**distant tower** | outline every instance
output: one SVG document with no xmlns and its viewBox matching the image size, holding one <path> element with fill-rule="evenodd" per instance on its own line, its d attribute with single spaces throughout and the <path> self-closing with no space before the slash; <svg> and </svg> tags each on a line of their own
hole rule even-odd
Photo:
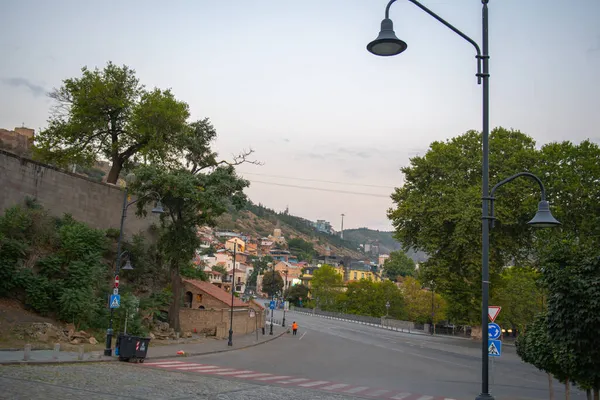
<svg viewBox="0 0 600 400">
<path fill-rule="evenodd" d="M 344 215 L 342 212 L 341 217 L 341 229 L 340 238 L 343 239 L 343 233 L 344 229 L 343 225 L 345 213 Z"/>
</svg>

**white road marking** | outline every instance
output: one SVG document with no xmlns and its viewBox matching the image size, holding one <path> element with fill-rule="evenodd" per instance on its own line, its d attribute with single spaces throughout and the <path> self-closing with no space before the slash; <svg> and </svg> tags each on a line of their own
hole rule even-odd
<svg viewBox="0 0 600 400">
<path fill-rule="evenodd" d="M 311 382 L 300 384 L 297 386 L 304 387 L 312 387 L 327 384 L 331 382 L 327 381 L 314 381 L 312 382 Z"/>
<path fill-rule="evenodd" d="M 266 377 L 255 379 L 258 381 L 267 381 L 272 380 L 283 379 L 290 378 L 290 376 L 272 376 L 270 377 Z"/>
<path fill-rule="evenodd" d="M 430 400 L 434 398 L 431 396 L 422 396 L 416 400 Z"/>
<path fill-rule="evenodd" d="M 185 367 L 196 366 L 196 367 L 201 365 L 203 364 L 193 363 L 181 363 L 183 364 L 171 365 L 161 365 L 157 367 L 166 368 L 174 368 Z"/>
<path fill-rule="evenodd" d="M 253 373 L 255 371 L 247 370 L 233 370 L 235 371 L 224 372 L 220 372 L 215 375 L 232 375 L 249 373 Z"/>
<path fill-rule="evenodd" d="M 253 374 L 248 374 L 234 375 L 235 377 L 242 378 L 250 378 L 262 376 L 269 376 L 272 374 L 266 373 L 251 373 Z"/>
<path fill-rule="evenodd" d="M 174 368 L 178 370 L 190 370 L 194 369 L 201 370 L 205 370 L 219 368 L 218 366 L 205 365 L 199 364 L 194 365 L 196 366 L 175 366 Z"/>
<path fill-rule="evenodd" d="M 158 366 L 176 364 L 182 364 L 185 362 L 179 361 L 169 361 L 167 362 L 149 362 L 151 363 L 146 362 L 145 365 L 146 366 Z"/>
<path fill-rule="evenodd" d="M 284 384 L 291 383 L 296 383 L 306 381 L 310 380 L 309 379 L 303 378 L 297 378 L 288 380 L 280 381 L 276 382 L 279 383 Z"/>
<path fill-rule="evenodd" d="M 299 340 L 303 340 L 302 339 L 306 334 L 306 332 L 304 332 L 302 336 L 301 334 L 301 338 L 300 336 Z"/>
<path fill-rule="evenodd" d="M 402 400 L 412 395 L 412 393 L 407 393 L 403 392 L 405 393 L 399 393 L 398 395 L 391 397 L 391 399 L 396 400 Z"/>
<path fill-rule="evenodd" d="M 334 390 L 349 386 L 351 385 L 347 384 L 334 384 L 332 385 L 326 386 L 321 388 L 321 389 L 326 390 Z"/>
<path fill-rule="evenodd" d="M 198 372 L 213 373 L 218 372 L 231 371 L 234 369 L 228 368 L 216 368 L 218 369 L 202 370 L 195 370 Z"/>
<path fill-rule="evenodd" d="M 366 390 L 370 388 L 369 387 L 362 386 L 358 387 L 357 387 L 343 391 L 346 393 L 358 393 Z"/>
</svg>

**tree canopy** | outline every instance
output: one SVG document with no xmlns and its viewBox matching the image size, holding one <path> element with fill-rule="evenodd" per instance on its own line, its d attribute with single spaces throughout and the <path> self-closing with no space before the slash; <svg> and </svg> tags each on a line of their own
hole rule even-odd
<svg viewBox="0 0 600 400">
<path fill-rule="evenodd" d="M 262 286 L 264 291 L 271 297 L 276 295 L 281 292 L 284 286 L 284 282 L 283 279 L 278 271 L 266 271 L 263 277 Z"/>
<path fill-rule="evenodd" d="M 401 251 L 395 251 L 391 252 L 389 257 L 384 263 L 383 269 L 385 277 L 392 280 L 397 281 L 398 277 L 414 276 L 416 267 L 414 261 L 403 252 Z"/>
<path fill-rule="evenodd" d="M 333 306 L 343 284 L 343 278 L 332 266 L 325 264 L 314 271 L 311 283 L 312 288 L 311 291 L 313 299 L 318 299 L 318 305 L 321 307 L 326 309 Z"/>
</svg>

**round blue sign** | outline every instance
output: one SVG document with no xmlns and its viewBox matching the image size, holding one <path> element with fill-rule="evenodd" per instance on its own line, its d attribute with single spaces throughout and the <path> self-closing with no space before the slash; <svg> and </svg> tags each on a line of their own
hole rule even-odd
<svg viewBox="0 0 600 400">
<path fill-rule="evenodd" d="M 493 340 L 494 339 L 498 339 L 501 335 L 501 329 L 499 325 L 495 323 L 489 323 L 488 326 L 488 338 Z"/>
</svg>

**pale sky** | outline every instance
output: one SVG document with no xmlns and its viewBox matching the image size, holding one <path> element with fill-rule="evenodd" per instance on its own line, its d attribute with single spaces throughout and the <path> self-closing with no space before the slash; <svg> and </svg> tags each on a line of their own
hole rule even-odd
<svg viewBox="0 0 600 400">
<path fill-rule="evenodd" d="M 51 102 L 44 94 L 68 77 L 79 76 L 81 66 L 102 68 L 108 60 L 133 67 L 146 87 L 171 88 L 178 98 L 188 102 L 194 119 L 210 117 L 218 132 L 217 148 L 223 157 L 252 146 L 263 166 L 244 165 L 238 169 L 253 182 L 247 193 L 253 201 L 281 211 L 288 205 L 290 213 L 314 220 L 327 219 L 339 230 L 341 212 L 345 214 L 345 228 L 391 229 L 386 213 L 392 188 L 403 183 L 399 168 L 408 164 L 411 156 L 424 153 L 432 141 L 449 139 L 471 129 L 481 130 L 481 86 L 476 84 L 474 48 L 409 2 L 397 0 L 390 13 L 397 36 L 408 43 L 408 50 L 396 57 L 375 57 L 366 51 L 365 45 L 377 36 L 387 0 L 214 0 L 162 1 L 0 0 L 0 55 L 0 127 L 11 128 L 23 124 L 37 130 L 45 127 Z M 491 125 L 520 129 L 541 144 L 553 141 L 590 139 L 600 143 L 600 23 L 600 0 L 490 0 Z M 481 34 L 481 4 L 479 0 L 421 0 L 479 43 Z M 290 186 L 321 188 L 329 191 L 309 190 Z"/>
</svg>

